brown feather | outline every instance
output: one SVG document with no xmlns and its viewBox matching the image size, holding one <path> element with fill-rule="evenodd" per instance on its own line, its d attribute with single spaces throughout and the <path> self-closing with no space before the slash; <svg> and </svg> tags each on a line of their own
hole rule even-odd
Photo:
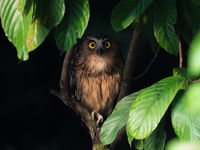
<svg viewBox="0 0 200 150">
<path fill-rule="evenodd" d="M 78 46 L 78 50 L 74 56 L 71 69 L 72 75 L 71 79 L 74 84 L 75 89 L 74 95 L 78 100 L 80 99 L 84 107 L 86 107 L 89 111 L 93 112 L 97 112 L 105 116 L 109 115 L 112 111 L 116 98 L 119 92 L 120 87 L 122 78 L 123 64 L 123 59 L 121 53 L 120 53 L 118 44 L 112 39 L 108 39 L 113 43 L 111 49 L 107 50 L 104 54 L 100 56 L 88 49 L 88 40 L 92 38 L 90 37 L 82 41 Z"/>
</svg>

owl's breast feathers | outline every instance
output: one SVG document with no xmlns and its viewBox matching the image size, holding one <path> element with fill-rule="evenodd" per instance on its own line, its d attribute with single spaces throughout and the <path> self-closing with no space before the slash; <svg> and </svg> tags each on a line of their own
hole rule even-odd
<svg viewBox="0 0 200 150">
<path fill-rule="evenodd" d="M 108 59 L 103 58 L 95 56 L 91 56 L 86 58 L 79 57 L 76 60 L 74 67 L 74 80 L 75 84 L 74 95 L 78 100 L 80 100 L 87 109 L 92 112 L 93 111 L 98 112 L 106 116 L 110 114 L 112 110 L 114 103 L 119 91 L 122 78 L 123 64 L 123 60 L 120 58 L 114 62 Z"/>
</svg>

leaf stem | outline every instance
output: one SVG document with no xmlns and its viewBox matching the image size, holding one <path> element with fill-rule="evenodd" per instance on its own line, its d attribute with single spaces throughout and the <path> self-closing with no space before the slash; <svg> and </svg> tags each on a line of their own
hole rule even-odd
<svg viewBox="0 0 200 150">
<path fill-rule="evenodd" d="M 182 68 L 183 64 L 182 66 L 183 62 L 182 49 L 181 39 L 180 41 L 179 39 L 179 68 Z"/>
</svg>

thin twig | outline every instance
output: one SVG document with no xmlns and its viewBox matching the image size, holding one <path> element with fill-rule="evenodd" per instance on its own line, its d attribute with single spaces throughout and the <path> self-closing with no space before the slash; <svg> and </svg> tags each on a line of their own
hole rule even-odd
<svg viewBox="0 0 200 150">
<path fill-rule="evenodd" d="M 181 40 L 179 40 L 179 68 L 182 68 L 183 60 L 182 51 L 182 47 Z"/>
<path fill-rule="evenodd" d="M 156 50 L 154 56 L 150 63 L 149 63 L 145 69 L 142 73 L 135 77 L 129 77 L 123 80 L 123 81 L 136 80 L 137 80 L 145 75 L 149 70 L 156 59 L 158 55 L 160 48 L 160 47 L 157 49 Z"/>
</svg>

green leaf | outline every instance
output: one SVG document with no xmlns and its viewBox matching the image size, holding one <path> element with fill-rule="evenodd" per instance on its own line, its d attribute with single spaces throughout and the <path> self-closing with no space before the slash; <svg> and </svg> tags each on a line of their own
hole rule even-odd
<svg viewBox="0 0 200 150">
<path fill-rule="evenodd" d="M 64 4 L 64 0 L 50 0 L 52 1 L 45 0 L 41 1 L 37 0 L 25 0 L 27 1 L 21 0 L 1 0 L 0 3 L 0 9 L 2 28 L 3 26 L 4 31 L 8 38 L 13 44 L 17 49 L 19 59 L 26 60 L 28 59 L 28 52 L 29 52 L 38 47 L 44 40 L 48 34 L 51 28 L 56 25 L 61 21 L 64 14 L 65 7 Z"/>
<path fill-rule="evenodd" d="M 106 120 L 103 124 L 102 128 L 101 129 L 100 138 L 102 142 L 104 145 L 108 145 L 108 144 L 112 143 L 116 136 L 118 131 L 125 125 L 128 119 L 128 116 L 130 108 L 133 102 L 137 97 L 140 93 L 142 91 L 138 91 L 138 92 L 131 94 L 125 97 L 120 101 L 117 104 L 115 108 L 111 114 Z"/>
<path fill-rule="evenodd" d="M 17 49 L 18 54 L 18 58 L 23 60 L 27 60 L 28 58 L 28 50 L 26 47 L 26 41 L 25 41 L 27 34 L 28 31 L 27 30 L 32 20 L 32 12 L 33 8 L 31 7 L 27 13 L 25 14 L 19 11 L 18 7 L 19 1 L 15 0 L 1 0 L 0 3 L 0 14 L 2 26 L 6 35 L 8 38 L 13 44 Z"/>
<path fill-rule="evenodd" d="M 26 41 L 26 45 L 28 49 L 29 52 L 33 50 L 39 46 L 45 39 L 52 28 L 53 27 L 59 24 L 64 16 L 65 8 L 64 0 L 50 0 L 52 1 L 46 0 L 36 0 L 35 4 L 34 2 L 35 7 L 34 20 L 30 26 Z"/>
<path fill-rule="evenodd" d="M 82 37 L 83 34 L 88 24 L 90 14 L 90 10 L 88 0 L 69 0 L 67 4 L 68 5 L 64 18 L 58 27 L 57 27 L 55 39 L 56 39 L 56 43 L 60 50 L 63 51 L 69 50 L 75 43 L 76 45 L 76 39 Z"/>
<path fill-rule="evenodd" d="M 172 54 L 177 55 L 178 51 L 178 45 L 179 41 L 174 29 L 174 25 L 176 24 L 176 19 L 177 15 L 176 8 L 175 2 L 176 4 L 176 0 L 165 0 L 163 1 L 159 1 L 155 12 L 154 23 L 153 27 L 154 29 L 154 34 L 158 43 L 160 44 L 160 46 L 168 52 Z"/>
<path fill-rule="evenodd" d="M 136 99 L 133 103 L 129 114 L 128 125 L 131 135 L 132 136 L 136 139 L 143 139 L 149 136 L 157 126 L 165 113 L 170 104 L 174 98 L 179 89 L 181 88 L 185 81 L 184 77 L 174 76 L 173 77 L 169 77 L 162 80 L 143 90 Z"/>
<path fill-rule="evenodd" d="M 65 5 L 64 0 L 35 0 L 36 2 L 36 6 L 35 19 L 39 20 L 44 27 L 48 29 L 50 29 L 56 25 L 58 25 L 60 23 L 64 16 L 65 10 Z"/>
<path fill-rule="evenodd" d="M 164 124 L 162 120 L 158 127 L 154 130 L 150 136 L 145 139 L 144 146 L 144 150 L 164 150 L 166 138 L 166 133 L 164 129 Z"/>
<path fill-rule="evenodd" d="M 200 141 L 200 125 L 200 102 L 199 104 L 200 98 L 200 83 L 196 83 L 191 85 L 190 85 L 186 92 L 179 97 L 172 109 L 171 116 L 172 120 L 172 124 L 176 134 L 180 139 L 188 141 L 192 141 L 196 140 Z"/>
<path fill-rule="evenodd" d="M 26 0 L 17 0 L 18 2 L 17 1 L 17 6 L 19 11 L 22 12 L 24 11 L 25 3 L 26 5 Z"/>
<path fill-rule="evenodd" d="M 177 139 L 170 141 L 167 145 L 166 150 L 199 150 L 200 144 L 199 142 L 184 142 Z"/>
<path fill-rule="evenodd" d="M 188 55 L 188 76 L 194 78 L 199 78 L 200 76 L 200 29 L 197 34 L 191 44 L 190 47 Z"/>
<path fill-rule="evenodd" d="M 111 24 L 114 30 L 115 29 L 116 31 L 120 31 L 124 29 L 130 25 L 136 18 L 140 17 L 147 8 L 152 4 L 153 0 L 123 0 L 119 2 L 113 10 L 112 12 L 111 19 Z"/>
</svg>

